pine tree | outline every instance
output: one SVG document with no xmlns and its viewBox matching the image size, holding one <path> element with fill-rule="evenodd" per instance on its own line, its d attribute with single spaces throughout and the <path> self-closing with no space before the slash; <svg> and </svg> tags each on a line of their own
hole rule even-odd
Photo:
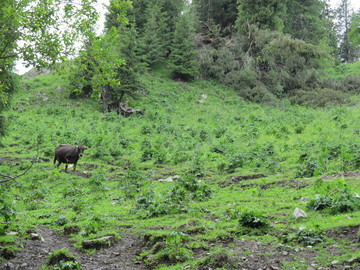
<svg viewBox="0 0 360 270">
<path fill-rule="evenodd" d="M 237 0 L 192 0 L 193 4 L 195 7 L 201 26 L 207 28 L 211 28 L 213 24 L 218 25 L 222 29 L 233 26 L 236 20 L 237 16 Z"/>
<path fill-rule="evenodd" d="M 329 19 L 325 11 L 326 5 L 323 1 L 319 0 L 288 0 L 286 6 L 286 14 L 285 19 L 284 32 L 290 34 L 294 38 L 303 40 L 312 44 L 316 45 L 320 44 L 323 39 L 327 38 L 329 31 L 331 31 L 331 27 L 329 23 Z"/>
<path fill-rule="evenodd" d="M 194 43 L 194 30 L 192 24 L 191 15 L 188 11 L 179 17 L 176 23 L 172 47 L 171 48 L 171 53 L 169 58 L 171 67 L 172 77 L 175 79 L 180 79 L 186 81 L 190 80 L 196 77 L 198 73 L 198 66 L 197 61 L 195 57 L 196 53 Z"/>
<path fill-rule="evenodd" d="M 352 43 L 350 37 L 349 39 L 349 34 L 351 30 L 351 25 L 352 13 L 351 4 L 350 0 L 341 0 L 341 1 L 337 9 L 337 28 L 339 47 L 339 55 L 340 59 L 344 62 L 352 62 L 357 59 L 356 48 Z"/>
<path fill-rule="evenodd" d="M 349 38 L 353 44 L 357 49 L 359 52 L 360 40 L 360 8 L 352 17 L 351 28 L 349 34 Z"/>
<path fill-rule="evenodd" d="M 150 68 L 155 66 L 161 63 L 165 60 L 167 49 L 169 42 L 168 37 L 167 26 L 165 22 L 165 15 L 162 11 L 163 0 L 151 0 L 151 2 L 146 10 L 145 15 L 146 21 L 143 28 L 143 32 L 139 39 L 139 53 L 142 57 L 142 61 Z"/>
<path fill-rule="evenodd" d="M 260 0 L 238 0 L 238 18 L 236 24 L 239 31 L 243 33 L 247 33 L 250 25 L 256 25 L 260 29 L 266 29 L 283 32 L 284 25 L 283 18 L 286 10 L 285 1 L 281 0 L 270 0 L 266 1 Z"/>
</svg>

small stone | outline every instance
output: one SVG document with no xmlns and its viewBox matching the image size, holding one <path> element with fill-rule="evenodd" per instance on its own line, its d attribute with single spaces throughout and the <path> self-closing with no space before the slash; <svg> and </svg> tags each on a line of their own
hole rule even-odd
<svg viewBox="0 0 360 270">
<path fill-rule="evenodd" d="M 115 237 L 112 235 L 108 235 L 110 236 L 105 236 L 100 238 L 88 240 L 84 240 L 82 243 L 82 247 L 85 249 L 98 249 L 103 248 L 110 247 L 114 244 L 115 240 Z"/>
<path fill-rule="evenodd" d="M 7 266 L 9 269 L 14 269 L 15 267 L 15 265 L 13 263 L 9 262 L 8 261 Z"/>
<path fill-rule="evenodd" d="M 333 265 L 335 265 L 339 263 L 339 261 L 337 260 L 335 260 L 330 263 Z"/>
<path fill-rule="evenodd" d="M 160 179 L 157 181 L 162 182 L 173 182 L 173 180 L 174 182 L 173 177 L 169 177 L 165 179 Z"/>
<path fill-rule="evenodd" d="M 353 218 L 349 216 L 345 216 L 345 219 L 351 219 Z"/>
<path fill-rule="evenodd" d="M 36 233 L 30 233 L 30 238 L 33 240 L 40 240 L 44 241 L 44 240 L 40 234 Z"/>
<path fill-rule="evenodd" d="M 306 218 L 307 216 L 306 212 L 305 211 L 298 208 L 295 208 L 293 215 L 295 218 Z"/>
</svg>

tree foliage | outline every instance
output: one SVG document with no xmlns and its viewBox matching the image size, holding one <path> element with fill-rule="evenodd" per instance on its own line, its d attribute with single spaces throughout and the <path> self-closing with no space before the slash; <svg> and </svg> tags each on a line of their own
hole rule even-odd
<svg viewBox="0 0 360 270">
<path fill-rule="evenodd" d="M 118 111 L 125 96 L 135 97 L 137 93 L 141 88 L 136 72 L 139 68 L 139 60 L 137 57 L 137 44 L 136 42 L 137 34 L 133 23 L 129 22 L 127 17 L 128 11 L 132 11 L 132 6 L 130 1 L 119 0 L 110 2 L 109 11 L 107 15 L 106 30 L 104 34 L 98 37 L 93 35 L 90 36 L 80 55 L 77 59 L 70 77 L 72 88 L 71 97 L 84 96 L 89 96 L 100 99 L 103 105 L 103 111 L 108 112 L 114 110 Z"/>
<path fill-rule="evenodd" d="M 316 0 L 288 0 L 286 3 L 286 12 L 284 28 L 284 32 L 289 34 L 293 37 L 315 45 L 320 45 L 324 43 L 328 46 L 336 48 L 336 38 L 333 32 L 332 13 L 330 7 L 324 1 Z"/>
<path fill-rule="evenodd" d="M 27 64 L 41 67 L 51 65 L 59 61 L 63 61 L 66 57 L 73 54 L 76 49 L 75 42 L 82 38 L 91 30 L 97 19 L 97 12 L 94 7 L 95 0 L 83 0 L 79 3 L 69 1 L 65 3 L 60 0 L 3 0 L 0 5 L 0 29 L 1 41 L 0 58 L 2 64 L 7 60 L 13 61 L 16 57 L 22 57 Z"/>
<path fill-rule="evenodd" d="M 236 20 L 237 16 L 237 0 L 195 0 L 191 2 L 193 2 L 197 15 L 199 21 L 200 27 L 206 31 L 211 28 L 213 24 L 220 26 L 222 30 L 233 26 Z"/>
<path fill-rule="evenodd" d="M 282 32 L 284 27 L 283 17 L 286 9 L 285 2 L 281 0 L 271 0 L 267 1 L 257 0 L 238 0 L 238 9 L 237 28 L 243 33 L 247 33 L 250 25 L 256 25 L 260 29 L 267 29 Z"/>
<path fill-rule="evenodd" d="M 239 94 L 248 100 L 261 103 L 276 104 L 278 98 L 289 97 L 297 93 L 298 90 L 310 91 L 312 89 L 323 87 L 321 77 L 319 72 L 323 59 L 331 57 L 318 47 L 298 39 L 294 39 L 277 31 L 263 30 L 253 27 L 250 31 L 248 36 L 240 35 L 233 36 L 231 40 L 223 43 L 223 46 L 216 50 L 208 46 L 203 46 L 200 55 L 200 60 L 204 76 L 214 78 L 229 86 L 238 90 Z"/>
<path fill-rule="evenodd" d="M 357 12 L 353 14 L 351 21 L 351 26 L 348 36 L 353 45 L 357 48 L 357 49 L 359 53 L 360 39 L 360 10 L 357 11 Z"/>
<path fill-rule="evenodd" d="M 97 19 L 97 12 L 94 7 L 95 0 L 83 0 L 78 3 L 73 1 L 68 1 L 65 3 L 61 0 L 4 0 L 0 2 L 0 112 L 9 101 L 10 93 L 14 90 L 16 85 L 12 71 L 15 61 L 20 58 L 28 65 L 32 65 L 38 68 L 48 66 L 53 66 L 55 63 L 63 61 L 68 57 L 74 54 L 76 50 L 76 42 L 82 39 L 91 30 Z M 0 120 L 0 130 L 3 130 L 3 124 Z"/>
<path fill-rule="evenodd" d="M 349 36 L 351 30 L 352 14 L 353 16 L 350 0 L 341 0 L 338 7 L 336 11 L 337 13 L 337 28 L 339 47 L 339 55 L 340 59 L 344 62 L 353 62 L 357 60 L 359 56 L 359 51 L 354 45 L 351 40 Z"/>
<path fill-rule="evenodd" d="M 171 68 L 172 76 L 173 78 L 187 81 L 193 79 L 197 76 L 198 72 L 198 66 L 196 56 L 195 46 L 194 41 L 194 30 L 192 25 L 191 16 L 190 12 L 186 12 L 179 17 L 176 24 L 173 41 L 172 42 L 171 52 L 169 58 Z"/>
<path fill-rule="evenodd" d="M 139 52 L 142 58 L 142 61 L 148 65 L 146 66 L 152 67 L 163 62 L 165 59 L 167 48 L 169 44 L 168 33 L 167 31 L 165 14 L 162 11 L 162 7 L 163 3 L 159 0 L 152 0 L 153 3 L 146 9 L 145 15 L 146 21 L 143 28 L 143 32 L 139 39 L 140 45 L 139 43 L 140 48 Z"/>
</svg>

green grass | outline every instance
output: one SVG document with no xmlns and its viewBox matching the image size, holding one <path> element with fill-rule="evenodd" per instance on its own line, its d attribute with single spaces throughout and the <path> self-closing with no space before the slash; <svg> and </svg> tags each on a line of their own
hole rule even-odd
<svg viewBox="0 0 360 270">
<path fill-rule="evenodd" d="M 339 193 L 339 185 L 347 186 L 353 195 L 360 194 L 360 184 L 357 178 L 325 180 L 332 185 L 323 189 L 314 187 L 322 175 L 358 170 L 360 157 L 360 107 L 356 102 L 350 106 L 315 109 L 290 105 L 285 102 L 278 108 L 262 106 L 245 102 L 232 90 L 212 82 L 198 81 L 187 83 L 175 82 L 155 74 L 144 75 L 142 79 L 149 92 L 140 99 L 130 101 L 131 106 L 146 110 L 145 115 L 124 118 L 113 113 L 101 113 L 99 102 L 89 99 L 69 99 L 66 79 L 54 74 L 28 79 L 23 89 L 14 95 L 11 109 L 5 113 L 8 133 L 2 140 L 0 174 L 16 175 L 27 168 L 35 157 L 39 157 L 32 169 L 23 176 L 9 184 L 0 186 L 4 199 L 16 215 L 6 226 L 2 226 L 4 232 L 17 231 L 20 239 L 28 229 L 43 225 L 62 231 L 63 227 L 77 225 L 83 233 L 69 235 L 79 249 L 83 240 L 109 234 L 133 233 L 150 238 L 147 257 L 155 267 L 157 258 L 169 256 L 171 262 L 162 261 L 159 269 L 178 269 L 189 264 L 196 269 L 196 260 L 191 258 L 193 252 L 205 249 L 211 252 L 218 243 L 226 243 L 234 239 L 254 240 L 277 246 L 302 227 L 323 232 L 336 227 L 358 225 L 360 221 L 360 211 L 337 213 L 310 210 L 305 207 L 319 193 L 328 194 L 325 190 L 332 189 L 334 197 Z M 89 178 L 59 172 L 52 163 L 54 148 L 61 143 L 82 144 L 90 147 L 78 163 L 77 170 Z M 244 212 L 255 212 L 269 220 L 269 227 L 265 233 L 240 229 L 239 220 Z M 162 248 L 160 255 L 151 247 L 162 241 L 174 231 L 187 233 L 190 238 Z M 186 187 L 176 182 L 161 182 L 157 180 L 175 176 L 183 179 L 194 176 L 201 182 L 189 182 Z M 355 247 L 343 244 L 339 259 L 351 257 Z M 296 206 L 306 211 L 308 218 L 295 220 L 292 215 Z M 295 259 L 282 262 L 285 269 L 306 266 Z M 263 173 L 264 177 L 236 181 L 239 177 Z M 318 262 L 324 266 L 332 262 L 319 252 Z M 9 235 L 0 235 L 0 243 L 9 243 Z M 178 252 L 181 259 L 178 265 L 174 259 Z M 208 96 L 203 103 L 199 102 L 203 93 Z M 330 244 L 332 239 L 325 239 L 322 245 Z M 290 247 L 297 247 L 299 243 L 289 242 Z M 205 186 L 211 190 L 211 197 L 207 192 Z"/>
<path fill-rule="evenodd" d="M 336 68 L 332 67 L 326 70 L 326 75 L 334 79 L 336 79 L 338 80 L 350 75 L 358 75 L 360 72 L 360 61 L 359 61 L 352 63 L 340 64 L 335 67 Z"/>
</svg>

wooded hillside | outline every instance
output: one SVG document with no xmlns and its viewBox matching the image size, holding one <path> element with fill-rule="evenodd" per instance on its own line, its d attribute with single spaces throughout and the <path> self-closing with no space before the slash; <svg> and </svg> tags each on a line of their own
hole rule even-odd
<svg viewBox="0 0 360 270">
<path fill-rule="evenodd" d="M 249 0 L 198 0 L 188 1 L 158 0 L 110 1 L 103 34 L 97 35 L 94 27 L 97 15 L 95 0 L 84 0 L 78 3 L 55 0 L 4 0 L 0 5 L 0 269 L 195 269 L 355 269 L 359 268 L 360 181 L 360 108 L 359 11 L 352 11 L 348 0 L 340 0 L 337 9 L 331 9 L 326 1 L 314 0 L 261 1 Z M 17 57 L 44 70 L 22 76 L 14 74 L 12 70 Z"/>
</svg>

